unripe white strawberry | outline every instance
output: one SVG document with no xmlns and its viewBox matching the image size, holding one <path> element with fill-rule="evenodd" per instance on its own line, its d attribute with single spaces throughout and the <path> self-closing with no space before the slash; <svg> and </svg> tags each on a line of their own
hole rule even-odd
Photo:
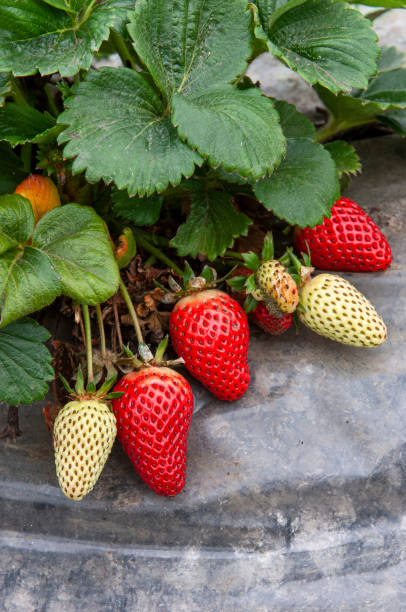
<svg viewBox="0 0 406 612">
<path fill-rule="evenodd" d="M 370 302 L 348 281 L 336 275 L 326 274 L 320 274 L 305 284 L 301 292 L 301 304 L 303 308 L 298 309 L 300 320 L 311 329 L 319 334 L 341 343 L 354 346 L 373 347 L 379 345 L 384 342 L 387 336 L 387 330 L 384 322 Z"/>
<path fill-rule="evenodd" d="M 53 430 L 56 472 L 61 489 L 68 498 L 75 500 L 80 500 L 92 490 L 99 477 L 112 448 L 117 432 L 115 417 L 108 405 L 96 399 L 84 399 L 69 402 L 59 413 L 55 421 Z"/>
</svg>

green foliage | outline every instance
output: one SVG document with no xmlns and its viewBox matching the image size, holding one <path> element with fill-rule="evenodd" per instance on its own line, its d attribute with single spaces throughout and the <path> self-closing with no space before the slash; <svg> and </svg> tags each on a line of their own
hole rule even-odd
<svg viewBox="0 0 406 612">
<path fill-rule="evenodd" d="M 339 178 L 341 178 L 343 174 L 355 174 L 361 171 L 361 164 L 358 156 L 353 146 L 344 141 L 337 140 L 326 144 L 325 148 L 329 153 L 333 159 L 336 165 Z"/>
<path fill-rule="evenodd" d="M 226 249 L 232 245 L 235 238 L 246 234 L 251 220 L 244 214 L 240 213 L 234 208 L 232 197 L 228 194 L 218 190 L 206 188 L 204 184 L 196 183 L 191 194 L 192 199 L 190 212 L 186 222 L 180 226 L 175 237 L 172 241 L 172 245 L 177 248 L 178 254 L 182 256 L 189 255 L 194 257 L 205 253 L 210 261 L 225 253 Z"/>
<path fill-rule="evenodd" d="M 373 121 L 381 121 L 406 136 L 406 73 L 401 52 L 392 47 L 379 51 L 371 22 L 382 10 L 375 11 L 366 18 L 340 0 L 227 0 L 101 0 L 1 0 L 0 5 L 0 194 L 9 194 L 35 168 L 46 170 L 54 179 L 64 203 L 73 200 L 91 205 L 65 204 L 48 212 L 35 226 L 31 203 L 19 195 L 0 195 L 0 400 L 23 404 L 42 397 L 53 374 L 42 328 L 22 317 L 48 305 L 60 294 L 92 306 L 109 298 L 118 289 L 119 271 L 105 226 L 96 209 L 111 223 L 112 230 L 134 232 L 139 245 L 177 272 L 192 273 L 188 261 L 175 263 L 159 250 L 173 246 L 180 257 L 215 259 L 224 255 L 238 237 L 247 235 L 251 223 L 266 233 L 274 222 L 262 207 L 291 224 L 310 227 L 322 221 L 339 195 L 339 181 L 361 169 L 354 147 L 341 140 L 319 145 L 347 128 Z M 332 116 L 327 125 L 316 134 L 313 124 L 288 103 L 265 97 L 245 74 L 249 61 L 266 49 L 313 85 Z M 89 70 L 93 57 L 117 51 L 124 67 Z M 254 290 L 255 278 L 230 278 L 229 285 L 247 291 Z M 386 8 L 405 7 L 405 0 L 371 0 L 362 4 Z M 244 254 L 244 266 L 255 271 L 261 260 L 252 252 Z M 265 239 L 262 257 L 274 257 L 271 233 Z M 249 312 L 258 304 L 250 295 L 244 305 Z M 203 273 L 211 281 L 212 269 L 206 266 Z M 141 226 L 155 226 L 154 233 L 141 230 Z M 223 275 L 224 261 L 213 266 Z M 122 230 L 124 219 L 133 229 Z M 7 389 L 7 375 L 11 371 L 11 386 Z"/>
<path fill-rule="evenodd" d="M 38 138 L 47 134 L 55 125 L 55 120 L 48 112 L 42 113 L 29 105 L 17 104 L 13 102 L 9 102 L 2 108 L 0 108 L 0 140 L 8 141 L 13 146 L 29 142 L 37 142 Z"/>
<path fill-rule="evenodd" d="M 170 5 L 163 0 L 140 1 L 132 14 L 129 29 L 137 53 L 149 70 L 148 78 L 127 69 L 105 70 L 90 75 L 75 90 L 76 97 L 66 100 L 67 109 L 58 120 L 69 126 L 60 137 L 60 142 L 67 142 L 65 157 L 76 157 L 72 169 L 76 172 L 84 170 L 89 181 L 99 180 L 114 181 L 120 189 L 126 188 L 130 194 L 151 195 L 179 182 L 194 173 L 195 164 L 201 165 L 204 157 L 214 166 L 221 165 L 226 170 L 257 178 L 272 170 L 282 157 L 285 144 L 273 106 L 256 89 L 240 90 L 228 84 L 247 68 L 247 59 L 251 53 L 249 24 L 250 16 L 244 0 L 231 0 L 226 6 L 212 0 L 177 1 Z"/>
<path fill-rule="evenodd" d="M 59 71 L 62 76 L 74 75 L 81 69 L 89 69 L 93 54 L 109 36 L 110 27 L 120 28 L 127 19 L 127 12 L 134 4 L 129 0 L 105 0 L 101 3 L 90 0 L 53 0 L 46 4 L 41 0 L 3 0 L 0 4 L 0 71 L 12 71 L 15 76 L 21 76 L 33 74 L 38 71 L 42 74 L 50 74 Z M 60 10 L 63 4 L 65 10 Z"/>
<path fill-rule="evenodd" d="M 142 198 L 135 196 L 130 197 L 126 191 L 114 190 L 112 198 L 115 204 L 113 208 L 114 215 L 127 220 L 138 226 L 150 226 L 155 224 L 159 218 L 163 202 L 163 198 L 157 195 Z"/>
<path fill-rule="evenodd" d="M 376 73 L 376 61 L 378 54 L 377 37 L 371 27 L 371 23 L 358 12 L 335 0 L 291 0 L 282 3 L 269 0 L 256 0 L 258 11 L 258 20 L 256 31 L 258 38 L 265 40 L 271 53 L 277 56 L 311 84 L 319 83 L 336 94 L 341 90 L 348 91 L 354 87 L 366 87 L 367 77 Z"/>
<path fill-rule="evenodd" d="M 90 304 L 95 304 L 105 300 L 113 294 L 117 288 L 119 279 L 117 267 L 103 222 L 91 208 L 72 204 L 53 209 L 42 218 L 34 229 L 34 216 L 30 202 L 19 195 L 5 195 L 0 197 L 0 294 L 1 300 L 0 327 L 7 325 L 18 318 L 47 306 L 59 295 L 63 293 L 69 297 Z"/>
<path fill-rule="evenodd" d="M 0 329 L 0 401 L 7 402 L 11 404 L 29 404 L 44 397 L 48 389 L 48 382 L 54 378 L 54 373 L 51 363 L 51 355 L 44 343 L 49 337 L 48 331 L 29 318 L 23 318 Z"/>
<path fill-rule="evenodd" d="M 131 15 L 129 31 L 134 41 L 134 46 L 168 103 L 176 92 L 186 96 L 201 94 L 218 85 L 228 83 L 246 70 L 247 60 L 251 54 L 249 25 L 250 17 L 245 0 L 229 0 L 225 3 L 217 0 L 175 0 L 171 2 L 164 0 L 138 0 L 135 10 Z"/>
<path fill-rule="evenodd" d="M 279 101 L 276 105 L 285 134 L 289 134 L 287 140 L 288 144 L 286 157 L 270 177 L 253 183 L 253 189 L 257 198 L 268 210 L 272 210 L 276 215 L 290 223 L 303 227 L 316 225 L 322 222 L 323 218 L 329 215 L 331 207 L 339 195 L 339 185 L 336 167 L 330 155 L 324 147 L 312 141 L 314 130 L 309 120 L 299 115 L 292 105 Z M 295 112 L 297 116 L 293 119 Z"/>
<path fill-rule="evenodd" d="M 12 150 L 8 143 L 0 142 L 0 195 L 9 193 L 14 191 L 16 187 L 27 175 L 23 168 L 21 160 Z"/>
<path fill-rule="evenodd" d="M 361 2 L 354 1 L 350 1 L 349 4 L 359 4 L 371 6 L 390 8 L 406 8 L 406 0 L 365 0 Z M 344 0 L 342 1 L 348 1 Z"/>
<path fill-rule="evenodd" d="M 285 141 L 275 112 L 269 99 L 264 98 L 258 89 L 237 90 L 230 85 L 225 85 L 221 88 L 211 89 L 208 93 L 186 97 L 176 94 L 172 102 L 174 124 L 178 127 L 179 135 L 183 138 L 204 157 L 208 159 L 213 166 L 222 165 L 224 169 L 231 172 L 236 171 L 242 176 L 259 178 L 269 172 L 280 162 L 285 149 Z"/>
<path fill-rule="evenodd" d="M 70 125 L 59 137 L 59 142 L 68 142 L 64 151 L 65 157 L 76 157 L 73 163 L 74 172 L 85 170 L 87 179 L 92 182 L 103 178 L 107 182 L 113 181 L 121 189 L 127 189 L 129 194 L 150 195 L 157 191 L 162 191 L 170 184 L 178 184 L 184 176 L 192 176 L 196 164 L 202 164 L 201 157 L 181 141 L 167 114 L 158 93 L 135 71 L 125 68 L 105 68 L 97 72 L 89 73 L 85 81 L 74 90 L 76 95 L 66 101 L 66 111 L 59 116 L 59 123 Z"/>
<path fill-rule="evenodd" d="M 349 128 L 376 121 L 385 121 L 386 111 L 390 112 L 400 109 L 406 108 L 406 68 L 402 68 L 403 54 L 393 47 L 383 47 L 379 58 L 377 75 L 369 80 L 367 88 L 363 90 L 357 89 L 352 91 L 350 95 L 342 94 L 334 95 L 327 89 L 317 85 L 315 89 L 321 99 L 328 109 L 332 118 L 327 126 L 319 131 L 317 138 L 321 140 Z"/>
<path fill-rule="evenodd" d="M 11 91 L 12 90 L 11 73 L 7 72 L 0 72 L 0 107 L 4 105 L 6 97 Z"/>
</svg>

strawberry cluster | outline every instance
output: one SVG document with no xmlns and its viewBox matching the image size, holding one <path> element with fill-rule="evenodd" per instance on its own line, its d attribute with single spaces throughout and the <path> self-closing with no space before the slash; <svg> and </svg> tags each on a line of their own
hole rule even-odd
<svg viewBox="0 0 406 612">
<path fill-rule="evenodd" d="M 186 481 L 187 438 L 193 412 L 193 395 L 190 385 L 184 377 L 169 366 L 179 362 L 219 400 L 232 401 L 240 399 L 247 390 L 250 380 L 248 361 L 249 329 L 246 311 L 258 326 L 272 335 L 280 335 L 288 329 L 296 319 L 318 334 L 347 345 L 369 347 L 379 346 L 386 338 L 385 324 L 372 305 L 354 286 L 337 275 L 323 274 L 311 278 L 312 265 L 331 270 L 374 271 L 385 269 L 391 262 L 390 247 L 380 230 L 354 202 L 341 198 L 333 208 L 332 218 L 316 228 L 297 229 L 295 233 L 296 248 L 303 253 L 301 262 L 291 248 L 279 259 L 275 259 L 272 235 L 266 236 L 260 257 L 253 252 L 240 254 L 244 264 L 231 271 L 233 275 L 227 282 L 234 293 L 234 297 L 216 288 L 214 270 L 206 266 L 197 279 L 189 267 L 185 270 L 183 290 L 172 277 L 169 281 L 173 293 L 167 293 L 168 301 L 176 301 L 171 313 L 169 326 L 172 345 L 179 358 L 174 362 L 162 361 L 168 339 L 162 342 L 154 357 L 140 338 L 140 360 L 125 348 L 125 356 L 116 363 L 132 368 L 110 391 L 112 378 L 97 393 L 90 382 L 85 392 L 80 373 L 74 400 L 61 409 L 54 426 L 55 459 L 61 488 L 71 499 L 80 499 L 92 489 L 104 465 L 116 435 L 137 472 L 149 487 L 159 495 L 172 496 L 181 493 Z M 132 242 L 130 234 L 121 238 L 126 247 Z M 121 286 L 124 298 L 129 299 L 127 290 Z M 120 252 L 118 261 L 127 261 Z M 107 399 L 111 400 L 112 412 L 108 406 Z"/>
</svg>

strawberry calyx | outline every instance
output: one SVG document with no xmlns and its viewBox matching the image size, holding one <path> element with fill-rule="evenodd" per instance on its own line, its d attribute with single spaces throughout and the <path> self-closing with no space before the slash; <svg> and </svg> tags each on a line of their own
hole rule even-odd
<svg viewBox="0 0 406 612">
<path fill-rule="evenodd" d="M 188 262 L 186 262 L 182 280 L 183 286 L 176 281 L 171 275 L 168 279 L 169 290 L 154 280 L 154 284 L 164 290 L 165 294 L 162 300 L 162 303 L 173 304 L 185 297 L 210 289 L 215 289 L 230 276 L 237 266 L 235 266 L 222 278 L 218 279 L 216 269 L 207 265 L 204 266 L 199 276 L 196 276 Z"/>
<path fill-rule="evenodd" d="M 246 298 L 244 304 L 244 310 L 248 313 L 253 312 L 257 307 L 259 302 L 263 302 L 271 315 L 277 318 L 283 318 L 286 312 L 292 312 L 296 307 L 297 297 L 297 290 L 295 284 L 299 286 L 299 280 L 292 276 L 297 271 L 293 268 L 289 253 L 289 248 L 281 258 L 275 260 L 273 234 L 269 232 L 265 237 L 260 258 L 255 252 L 241 253 L 244 267 L 251 271 L 251 275 L 237 275 L 227 280 L 228 284 L 233 290 L 246 293 Z M 275 268 L 272 277 L 277 273 L 278 277 L 274 283 L 269 283 L 270 268 Z M 288 300 L 284 294 L 287 283 L 292 294 Z M 296 301 L 292 301 L 294 297 Z"/>
<path fill-rule="evenodd" d="M 90 380 L 85 387 L 83 372 L 80 364 L 77 371 L 76 382 L 74 389 L 69 385 L 67 380 L 59 372 L 59 376 L 66 390 L 72 399 L 81 400 L 107 401 L 121 397 L 122 393 L 118 393 L 110 391 L 116 382 L 118 374 L 117 370 L 115 368 L 111 368 L 108 372 L 105 380 L 101 386 L 97 388 L 93 380 Z"/>
<path fill-rule="evenodd" d="M 134 370 L 134 369 L 139 370 L 146 368 L 157 367 L 172 367 L 186 363 L 182 357 L 172 360 L 164 359 L 165 353 L 167 349 L 169 337 L 167 335 L 158 346 L 155 355 L 151 351 L 146 343 L 139 343 L 138 348 L 139 357 L 138 357 L 127 347 L 123 345 L 123 353 L 125 354 L 117 359 L 117 363 L 124 372 L 128 372 Z"/>
</svg>

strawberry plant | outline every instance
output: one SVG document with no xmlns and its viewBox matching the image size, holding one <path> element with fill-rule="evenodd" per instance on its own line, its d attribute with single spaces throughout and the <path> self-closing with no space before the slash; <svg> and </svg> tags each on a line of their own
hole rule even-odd
<svg viewBox="0 0 406 612">
<path fill-rule="evenodd" d="M 247 295 L 246 303 L 261 327 L 277 335 L 291 327 L 293 311 L 298 307 L 298 318 L 318 332 L 325 323 L 309 315 L 313 305 L 302 279 L 289 270 L 280 253 L 296 239 L 299 252 L 311 249 L 311 228 L 323 226 L 349 177 L 362 169 L 354 148 L 342 138 L 348 130 L 378 121 L 404 137 L 406 133 L 406 74 L 402 54 L 393 47 L 380 49 L 372 20 L 387 9 L 406 6 L 405 0 L 380 0 L 361 3 L 375 8 L 366 16 L 342 0 L 136 0 L 2 0 L 0 8 L 0 398 L 12 406 L 43 399 L 54 376 L 58 349 L 42 324 L 50 307 L 73 316 L 74 348 L 64 345 L 62 367 L 71 359 L 70 376 L 81 359 L 79 336 L 89 357 L 92 329 L 87 306 L 94 307 L 93 329 L 100 331 L 95 363 L 87 359 L 90 390 L 71 405 L 76 421 L 83 414 L 96 423 L 95 385 L 113 366 L 120 367 L 126 343 L 134 342 L 133 332 L 122 334 L 121 320 L 131 320 L 142 353 L 143 342 L 138 318 L 155 344 L 170 330 L 174 351 L 185 360 L 187 369 L 221 399 L 236 400 L 246 391 L 249 380 L 247 359 L 248 331 L 246 315 L 235 300 L 215 287 L 216 273 L 227 278 L 236 264 L 256 273 L 229 284 Z M 251 60 L 268 51 L 313 86 L 328 110 L 329 121 L 319 130 L 290 103 L 267 96 L 245 74 Z M 176 284 L 170 271 L 194 290 L 172 307 L 164 283 Z M 60 450 L 61 411 L 56 434 L 58 472 L 68 491 L 65 451 Z M 268 231 L 274 231 L 277 256 L 267 257 L 261 264 L 258 255 Z M 189 260 L 195 269 L 204 262 L 205 291 L 195 292 Z M 107 456 L 96 462 L 96 477 L 76 486 L 74 497 L 92 488 Z M 178 491 L 184 486 L 184 455 L 181 469 L 167 491 Z M 377 338 L 369 341 L 358 335 L 352 344 L 375 345 L 384 339 L 381 325 Z M 125 407 L 131 396 L 115 403 Z M 59 386 L 53 382 L 55 405 Z M 185 453 L 188 422 L 183 431 Z M 87 314 L 84 326 L 79 304 Z M 141 462 L 131 450 L 131 461 Z M 106 339 L 105 323 L 112 331 Z"/>
</svg>

